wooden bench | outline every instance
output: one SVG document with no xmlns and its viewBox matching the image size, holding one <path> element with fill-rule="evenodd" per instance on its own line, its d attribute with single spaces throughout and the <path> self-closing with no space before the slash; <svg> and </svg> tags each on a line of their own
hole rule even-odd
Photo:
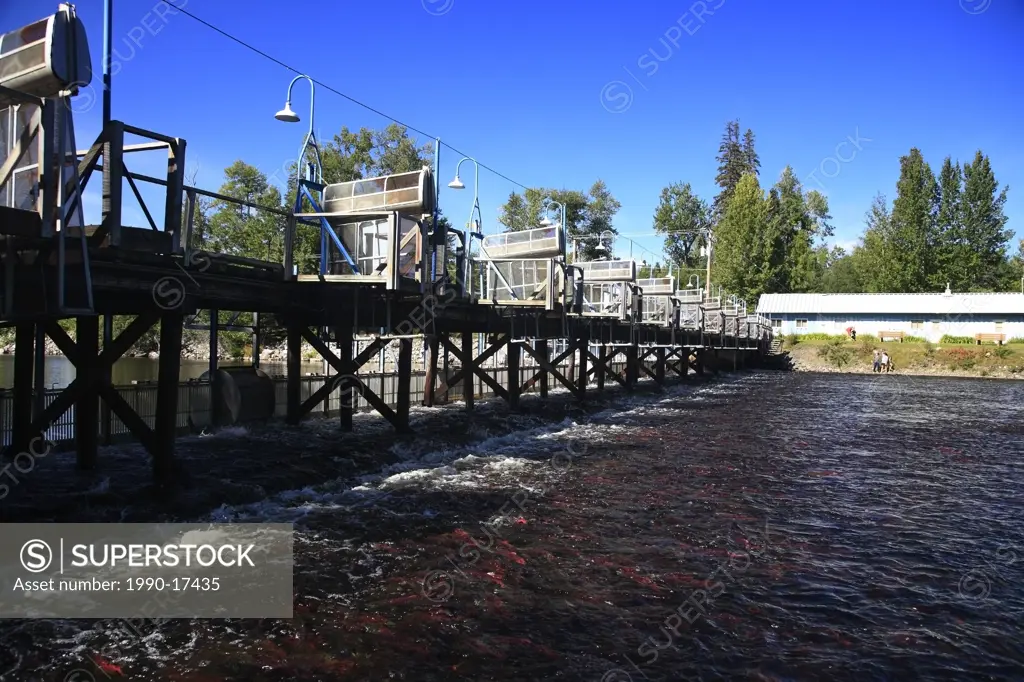
<svg viewBox="0 0 1024 682">
<path fill-rule="evenodd" d="M 1005 334 L 991 333 L 979 333 L 975 335 L 975 340 L 977 345 L 981 345 L 983 342 L 990 341 L 995 343 L 998 345 L 1003 345 L 1005 338 Z"/>
<path fill-rule="evenodd" d="M 878 333 L 879 340 L 884 342 L 887 338 L 898 339 L 901 343 L 904 341 L 905 333 L 898 331 L 883 331 Z"/>
</svg>

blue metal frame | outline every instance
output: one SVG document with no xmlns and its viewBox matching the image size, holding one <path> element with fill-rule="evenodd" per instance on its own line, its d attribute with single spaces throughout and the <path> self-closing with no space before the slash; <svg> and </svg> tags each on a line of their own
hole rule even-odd
<svg viewBox="0 0 1024 682">
<path fill-rule="evenodd" d="M 332 227 L 322 215 L 319 219 L 320 235 L 320 275 L 327 275 L 328 251 L 329 246 L 327 237 L 330 236 L 334 244 L 356 275 L 362 274 L 357 265 Z M 294 213 L 301 213 L 302 198 L 305 197 L 310 203 L 314 213 L 323 213 L 322 209 L 310 190 L 312 188 L 319 192 L 323 190 L 323 185 L 306 180 L 299 180 L 297 189 Z"/>
</svg>

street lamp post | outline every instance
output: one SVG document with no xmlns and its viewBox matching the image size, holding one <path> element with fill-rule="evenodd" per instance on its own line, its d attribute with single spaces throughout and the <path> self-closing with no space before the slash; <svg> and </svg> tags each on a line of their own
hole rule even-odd
<svg viewBox="0 0 1024 682">
<path fill-rule="evenodd" d="M 706 248 L 705 250 L 707 259 L 706 268 L 706 279 L 705 283 L 706 289 L 706 299 L 710 301 L 711 295 L 711 269 L 713 246 L 713 236 L 710 229 L 704 229 L 702 232 L 706 240 Z"/>
<path fill-rule="evenodd" d="M 313 147 L 316 161 L 315 166 L 311 163 L 306 169 L 308 175 L 314 176 L 306 179 L 322 185 L 322 166 L 319 149 L 314 130 L 315 85 L 313 80 L 307 75 L 301 74 L 292 79 L 288 87 L 284 108 L 275 115 L 276 120 L 290 123 L 299 122 L 300 118 L 291 108 L 292 91 L 295 83 L 301 79 L 305 79 L 310 83 L 311 93 L 309 124 L 309 129 L 300 150 L 297 160 L 297 180 L 301 178 L 301 164 L 304 158 L 307 147 Z"/>
<path fill-rule="evenodd" d="M 566 228 L 565 221 L 565 207 L 562 203 L 555 201 L 549 197 L 544 201 L 548 205 L 552 204 L 559 207 L 560 217 L 559 224 L 561 231 L 564 237 Z M 540 223 L 540 227 L 550 227 L 553 223 L 545 216 Z M 565 258 L 565 252 L 561 255 Z M 575 255 L 575 248 L 574 250 L 574 257 Z"/>
<path fill-rule="evenodd" d="M 460 171 L 462 163 L 466 161 L 472 161 L 475 167 L 474 182 L 474 200 L 467 226 L 467 233 L 465 243 L 465 257 L 463 278 L 467 291 L 471 291 L 472 286 L 471 279 L 471 259 L 470 259 L 472 239 L 475 235 L 482 241 L 483 237 L 482 230 L 482 215 L 480 209 L 478 197 L 479 185 L 479 163 L 471 157 L 463 157 L 457 164 L 455 177 L 448 187 L 457 190 L 466 189 L 460 178 Z M 473 233 L 474 219 L 474 213 L 477 217 L 477 226 L 478 232 Z"/>
</svg>

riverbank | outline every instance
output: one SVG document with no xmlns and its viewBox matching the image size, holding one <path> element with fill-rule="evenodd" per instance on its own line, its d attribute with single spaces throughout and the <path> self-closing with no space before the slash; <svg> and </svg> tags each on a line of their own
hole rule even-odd
<svg viewBox="0 0 1024 682">
<path fill-rule="evenodd" d="M 794 371 L 813 372 L 865 374 L 872 373 L 872 350 L 877 349 L 887 351 L 893 360 L 896 373 L 910 375 L 964 377 L 982 377 L 1006 379 L 1024 379 L 1024 345 L 1014 344 L 1002 346 L 887 342 L 881 343 L 873 339 L 840 342 L 815 340 L 794 342 L 791 336 L 783 343 L 783 352 L 789 354 Z"/>
</svg>

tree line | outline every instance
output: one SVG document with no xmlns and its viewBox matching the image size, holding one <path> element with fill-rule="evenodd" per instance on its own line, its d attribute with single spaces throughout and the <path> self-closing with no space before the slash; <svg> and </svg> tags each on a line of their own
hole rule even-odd
<svg viewBox="0 0 1024 682">
<path fill-rule="evenodd" d="M 1009 251 L 1013 231 L 1006 228 L 1008 220 L 1004 212 L 1008 189 L 997 182 L 988 156 L 979 150 L 971 161 L 961 164 L 946 156 L 937 178 L 917 147 L 900 159 L 900 175 L 891 207 L 882 193 L 876 196 L 866 216 L 866 227 L 859 244 L 849 255 L 843 254 L 833 262 L 828 285 L 834 291 L 911 292 L 941 291 L 948 285 L 955 291 L 1013 291 L 1024 273 L 1024 240 L 1019 244 L 1017 253 L 1011 257 Z"/>
<path fill-rule="evenodd" d="M 611 193 L 603 180 L 597 179 L 587 191 L 546 188 L 529 188 L 520 193 L 513 190 L 500 210 L 498 221 L 508 232 L 537 228 L 545 215 L 557 216 L 561 210 L 551 202 L 563 204 L 565 211 L 566 239 L 575 244 L 575 254 L 578 260 L 587 261 L 608 255 L 599 246 L 611 249 L 609 233 L 613 239 L 617 231 L 612 223 L 622 205 Z"/>
<path fill-rule="evenodd" d="M 653 219 L 655 230 L 665 235 L 665 252 L 682 266 L 703 269 L 707 251 L 694 248 L 713 234 L 712 281 L 752 303 L 763 293 L 929 292 L 943 290 L 947 284 L 957 291 L 1014 291 L 1024 273 L 1024 240 L 1013 258 L 1008 254 L 1012 231 L 1007 229 L 1004 209 L 1008 188 L 998 186 L 989 158 L 979 150 L 972 161 L 960 165 L 947 156 L 937 178 L 916 147 L 900 160 L 900 175 L 892 207 L 880 193 L 867 212 L 865 229 L 858 244 L 849 254 L 839 247 L 828 248 L 826 239 L 834 235 L 827 199 L 817 191 L 804 189 L 789 165 L 784 168 L 775 184 L 765 192 L 760 185 L 760 163 L 751 129 L 741 135 L 739 121 L 728 122 L 719 147 L 716 183 L 720 190 L 710 203 L 697 196 L 689 183 L 674 183 L 663 189 Z"/>
</svg>

